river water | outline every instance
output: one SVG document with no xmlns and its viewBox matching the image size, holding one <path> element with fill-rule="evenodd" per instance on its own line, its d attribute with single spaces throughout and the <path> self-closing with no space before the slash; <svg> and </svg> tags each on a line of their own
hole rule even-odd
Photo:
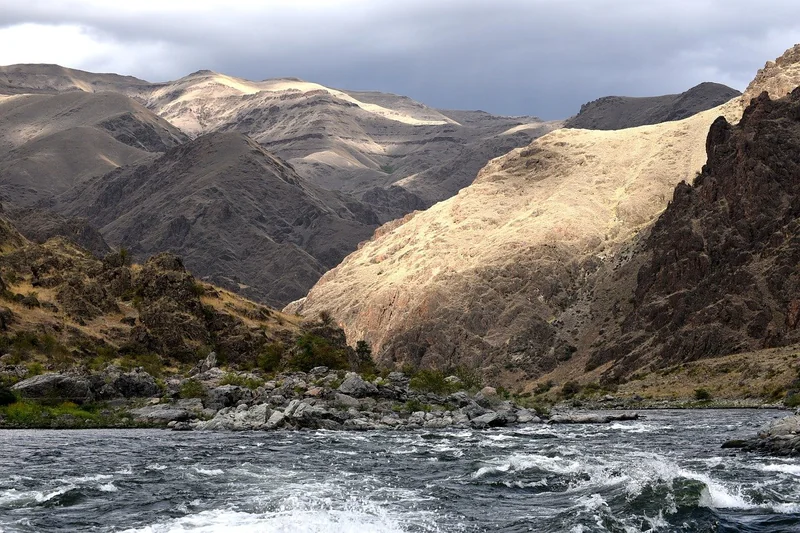
<svg viewBox="0 0 800 533">
<path fill-rule="evenodd" d="M 13 532 L 296 532 L 595 532 L 674 531 L 697 532 L 800 532 L 800 460 L 731 453 L 719 447 L 724 440 L 751 435 L 761 424 L 786 414 L 773 411 L 700 411 L 647 411 L 644 420 L 593 426 L 533 426 L 485 431 L 453 430 L 360 433 L 319 431 L 255 433 L 177 433 L 158 430 L 0 431 L 0 532 Z"/>
</svg>

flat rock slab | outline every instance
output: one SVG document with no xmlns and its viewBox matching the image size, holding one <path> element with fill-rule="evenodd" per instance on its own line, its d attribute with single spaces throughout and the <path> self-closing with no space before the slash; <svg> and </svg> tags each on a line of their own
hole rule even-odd
<svg viewBox="0 0 800 533">
<path fill-rule="evenodd" d="M 607 415 L 590 413 L 580 414 L 562 414 L 554 415 L 546 422 L 549 424 L 601 424 L 620 421 L 630 421 L 639 419 L 638 413 L 628 413 Z"/>
</svg>

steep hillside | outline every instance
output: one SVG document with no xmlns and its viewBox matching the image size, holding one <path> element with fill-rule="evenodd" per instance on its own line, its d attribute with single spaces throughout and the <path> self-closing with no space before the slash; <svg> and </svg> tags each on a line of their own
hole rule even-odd
<svg viewBox="0 0 800 533">
<path fill-rule="evenodd" d="M 239 133 L 212 133 L 172 149 L 151 163 L 123 168 L 67 192 L 52 203 L 51 207 L 63 215 L 86 217 L 112 245 L 126 247 L 138 260 L 163 250 L 181 254 L 190 269 L 204 278 L 259 300 L 281 304 L 302 296 L 315 281 L 370 235 L 378 223 L 378 218 L 367 206 L 344 194 L 324 190 L 299 177 L 292 167 L 270 154 L 254 141 Z"/>
<path fill-rule="evenodd" d="M 572 128 L 603 130 L 615 130 L 684 119 L 695 114 L 718 106 L 740 95 L 739 91 L 721 84 L 705 82 L 679 94 L 650 97 L 633 97 L 611 96 L 601 98 L 582 105 L 579 114 L 565 121 L 565 127 Z"/>
<path fill-rule="evenodd" d="M 677 182 L 691 178 L 704 162 L 703 141 L 708 127 L 720 113 L 739 113 L 738 102 L 680 121 L 619 131 L 558 130 L 487 165 L 473 184 L 448 201 L 380 229 L 374 238 L 324 276 L 304 300 L 289 308 L 305 314 L 328 308 L 352 338 L 368 338 L 383 361 L 448 367 L 458 364 L 493 365 L 495 372 L 538 374 L 573 355 L 584 320 L 576 316 L 570 328 L 561 325 L 591 275 L 661 212 Z"/>
<path fill-rule="evenodd" d="M 62 94 L 17 95 L 0 100 L 0 192 L 5 200 L 22 205 L 30 205 L 43 198 L 47 199 L 86 179 L 104 174 L 118 167 L 154 158 L 153 153 L 162 152 L 183 142 L 188 138 L 173 126 L 129 98 L 118 94 L 104 93 L 69 92 Z"/>
<path fill-rule="evenodd" d="M 141 265 L 131 265 L 129 255 L 113 253 L 100 260 L 62 239 L 54 239 L 42 244 L 31 243 L 15 231 L 5 219 L 0 218 L 0 339 L 4 353 L 0 366 L 21 364 L 29 370 L 34 363 L 48 369 L 72 370 L 80 366 L 101 366 L 121 357 L 147 365 L 194 364 L 205 349 L 214 348 L 232 364 L 255 356 L 261 348 L 274 341 L 292 337 L 297 328 L 297 320 L 196 280 L 184 267 L 179 258 L 168 254 L 154 256 Z"/>
<path fill-rule="evenodd" d="M 612 335 L 595 351 L 588 364 L 593 368 L 614 361 L 604 374 L 607 379 L 618 379 L 645 365 L 656 367 L 688 362 L 705 357 L 783 346 L 800 342 L 800 300 L 797 296 L 800 289 L 800 194 L 800 124 L 800 88 L 786 97 L 772 102 L 766 92 L 751 102 L 737 127 L 720 118 L 711 126 L 706 145 L 708 162 L 692 185 L 679 184 L 667 209 L 655 223 L 640 253 L 647 259 L 638 272 L 633 308 L 622 323 L 622 336 Z"/>
<path fill-rule="evenodd" d="M 733 123 L 742 115 L 742 104 L 738 99 L 680 121 L 615 131 L 558 130 L 489 163 L 476 180 L 452 199 L 378 229 L 373 239 L 324 276 L 307 297 L 286 308 L 308 314 L 327 308 L 352 338 L 367 338 L 383 363 L 411 363 L 444 368 L 469 363 L 510 382 L 528 381 L 556 368 L 569 367 L 579 376 L 586 372 L 588 358 L 631 310 L 639 267 L 647 262 L 646 240 L 653 223 L 667 205 L 678 182 L 692 180 L 706 162 L 705 141 L 711 124 L 721 115 Z M 760 86 L 766 87 L 768 80 L 761 77 Z"/>
</svg>

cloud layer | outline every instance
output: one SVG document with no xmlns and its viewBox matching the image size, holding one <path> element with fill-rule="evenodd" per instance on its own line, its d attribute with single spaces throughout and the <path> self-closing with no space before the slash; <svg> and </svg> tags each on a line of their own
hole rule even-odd
<svg viewBox="0 0 800 533">
<path fill-rule="evenodd" d="M 482 109 L 502 114 L 530 114 L 559 119 L 574 114 L 583 102 L 608 94 L 643 96 L 682 91 L 702 81 L 718 81 L 742 90 L 766 60 L 775 58 L 800 39 L 800 4 L 794 0 L 774 0 L 762 7 L 741 0 L 673 0 L 666 2 L 619 0 L 413 0 L 402 1 L 366 0 L 219 1 L 143 0 L 126 4 L 96 0 L 29 0 L 0 0 L 0 64 L 32 62 L 56 63 L 86 70 L 129 74 L 153 81 L 171 80 L 203 68 L 251 79 L 293 76 L 340 88 L 378 90 L 403 94 L 438 108 Z"/>
</svg>

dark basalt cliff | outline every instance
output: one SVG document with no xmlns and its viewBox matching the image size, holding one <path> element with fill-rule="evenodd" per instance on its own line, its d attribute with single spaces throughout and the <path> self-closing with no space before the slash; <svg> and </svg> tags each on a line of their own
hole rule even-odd
<svg viewBox="0 0 800 533">
<path fill-rule="evenodd" d="M 676 187 L 672 202 L 654 225 L 642 252 L 648 257 L 638 273 L 633 310 L 622 323 L 623 337 L 612 340 L 595 351 L 588 364 L 593 368 L 615 359 L 615 364 L 604 373 L 605 379 L 616 379 L 643 365 L 663 366 L 712 356 L 786 345 L 800 341 L 800 111 L 800 89 L 795 89 L 789 96 L 773 102 L 765 92 L 751 102 L 739 124 L 733 127 L 721 116 L 712 125 L 706 143 L 708 161 L 692 185 L 683 182 Z"/>
</svg>

